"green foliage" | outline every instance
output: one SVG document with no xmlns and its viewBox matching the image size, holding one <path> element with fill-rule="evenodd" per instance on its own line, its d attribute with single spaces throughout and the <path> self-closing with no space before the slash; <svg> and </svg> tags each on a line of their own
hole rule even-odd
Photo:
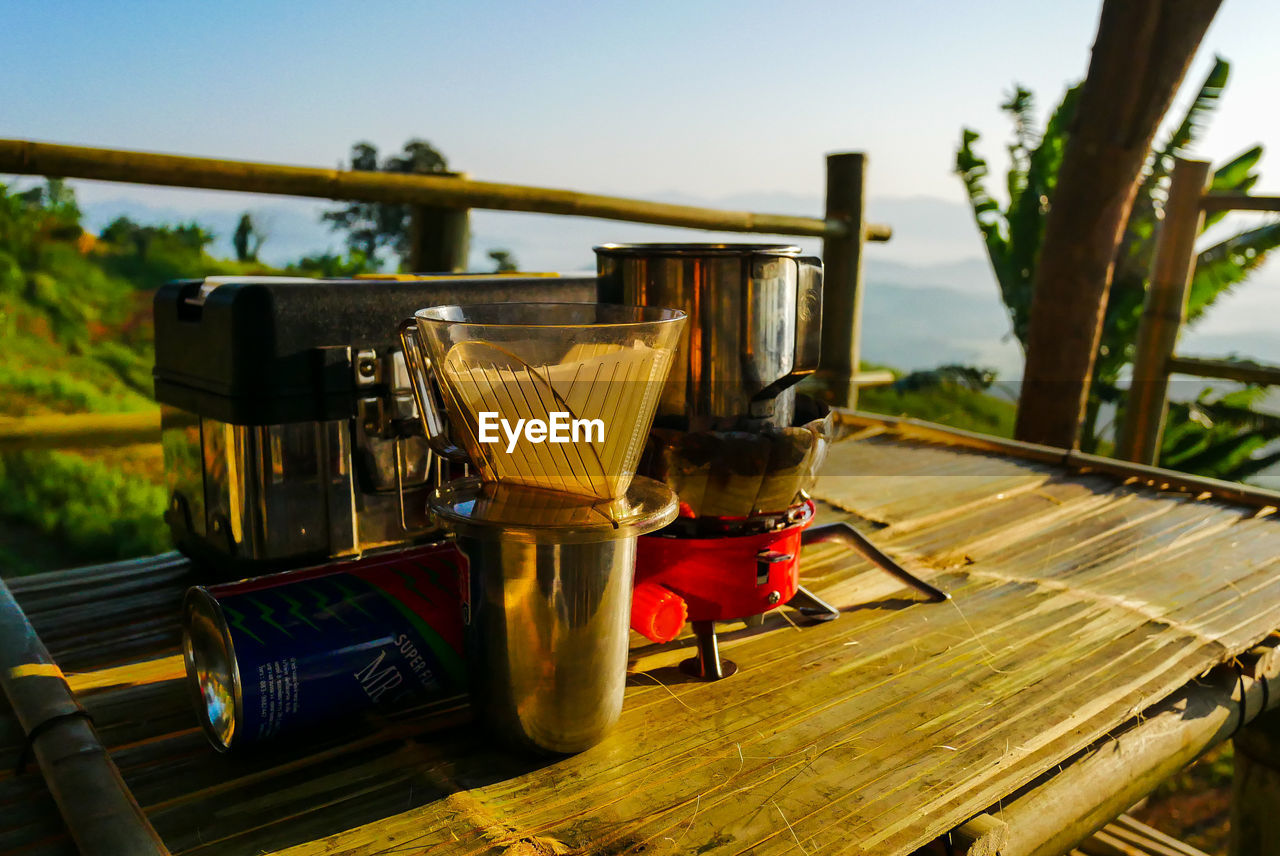
<svg viewBox="0 0 1280 856">
<path fill-rule="evenodd" d="M 196 224 L 170 227 L 142 226 L 122 218 L 109 226 L 100 239 L 82 232 L 73 194 L 60 181 L 52 180 L 32 188 L 13 188 L 0 184 L 0 333 L 6 348 L 0 368 L 0 415 L 9 417 L 76 412 L 134 412 L 152 408 L 150 288 L 174 276 L 202 275 L 235 265 L 210 259 L 204 251 L 212 237 Z M 40 451 L 0 454 L 0 551 L 5 557 L 4 572 L 91 560 L 104 560 L 168 549 L 169 539 L 161 518 L 166 496 L 156 447 L 140 447 L 79 454 Z"/>
<path fill-rule="evenodd" d="M 404 261 L 409 255 L 410 216 L 411 206 L 404 204 L 365 202 L 354 202 L 323 213 L 322 218 L 336 231 L 345 231 L 348 249 L 353 256 L 359 254 L 375 266 L 379 264 L 379 250 L 389 247 Z M 447 171 L 446 158 L 427 141 L 415 138 L 407 142 L 400 153 L 379 160 L 377 148 L 370 142 L 357 142 L 351 149 L 350 169 L 354 170 L 417 174 L 439 174 Z"/>
<path fill-rule="evenodd" d="M 126 217 L 120 217 L 102 230 L 95 257 L 103 273 L 115 277 L 136 289 L 150 290 L 175 279 L 198 278 L 208 275 L 270 273 L 271 269 L 255 261 L 237 262 L 215 259 L 206 252 L 216 236 L 194 222 L 171 226 L 138 224 Z"/>
<path fill-rule="evenodd" d="M 285 268 L 285 272 L 292 275 L 334 278 L 348 278 L 377 271 L 377 264 L 358 250 L 354 250 L 345 256 L 327 252 L 311 256 L 306 256 Z"/>
<path fill-rule="evenodd" d="M 913 417 L 972 431 L 1006 437 L 1012 437 L 1016 414 L 1016 405 L 1012 402 L 985 392 L 996 377 L 992 371 L 964 366 L 948 365 L 935 369 L 915 372 L 901 376 L 891 385 L 867 387 L 859 391 L 858 408 L 888 415 Z"/>
<path fill-rule="evenodd" d="M 162 517 L 167 499 L 163 486 L 134 478 L 104 464 L 61 452 L 31 451 L 0 455 L 0 515 L 17 519 L 63 541 L 70 555 L 83 560 L 124 558 L 155 553 L 170 548 L 170 539 Z"/>
<path fill-rule="evenodd" d="M 510 251 L 505 249 L 493 249 L 488 252 L 488 258 L 495 262 L 495 273 L 513 272 L 519 269 L 518 262 Z"/>
<path fill-rule="evenodd" d="M 1210 388 L 1202 392 L 1193 402 L 1171 403 L 1162 450 L 1162 463 L 1169 467 L 1219 478 L 1244 479 L 1280 462 L 1280 450 L 1274 448 L 1276 439 L 1280 436 L 1280 417 L 1257 411 L 1256 407 L 1268 393 L 1264 387 L 1251 386 L 1223 392 Z"/>
<path fill-rule="evenodd" d="M 979 134 L 964 128 L 954 167 L 963 182 L 1017 339 L 1026 347 L 1035 270 L 1058 173 L 1078 102 L 1079 85 L 1068 90 L 1040 132 L 1035 131 L 1033 94 L 1019 86 L 1002 106 L 1014 125 L 1013 141 L 1009 146 L 1011 164 L 1005 181 L 1008 200 L 1003 208 L 986 189 L 990 167 L 975 149 Z M 1188 154 L 1228 84 L 1230 65 L 1218 57 L 1180 122 L 1149 158 L 1117 252 L 1081 444 L 1086 451 L 1097 451 L 1106 427 L 1100 417 L 1104 403 L 1123 408 L 1124 396 L 1118 382 L 1132 361 L 1137 330 L 1146 293 L 1158 228 L 1174 158 Z M 1188 323 L 1193 323 L 1248 276 L 1280 243 L 1280 223 L 1270 223 L 1238 233 L 1201 252 L 1198 257 L 1188 302 Z M 1172 439 L 1186 444 L 1188 431 L 1210 448 L 1234 438 L 1239 449 L 1254 448 L 1255 434 L 1242 430 L 1233 433 L 1219 421 L 1213 431 L 1193 420 L 1187 426 L 1178 421 L 1196 411 L 1174 408 L 1169 424 L 1182 430 L 1167 432 L 1160 462 L 1202 474 L 1241 479 L 1257 469 L 1249 455 L 1190 455 Z M 1256 185 L 1263 148 L 1256 145 L 1214 171 L 1212 192 L 1244 192 Z M 1245 418 L 1236 409 L 1218 410 L 1220 419 Z M 1216 216 L 1207 220 L 1206 228 L 1221 219 Z"/>
</svg>

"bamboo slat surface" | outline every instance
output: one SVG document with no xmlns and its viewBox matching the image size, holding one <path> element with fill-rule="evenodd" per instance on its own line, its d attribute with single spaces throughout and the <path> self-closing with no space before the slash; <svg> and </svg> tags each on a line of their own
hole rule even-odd
<svg viewBox="0 0 1280 856">
<path fill-rule="evenodd" d="M 758 628 L 725 625 L 721 648 L 741 669 L 722 683 L 693 682 L 674 667 L 689 654 L 687 640 L 656 647 L 635 636 L 623 721 L 603 744 L 570 759 L 533 759 L 509 754 L 464 724 L 468 712 L 460 700 L 335 728 L 318 742 L 247 757 L 216 756 L 197 729 L 176 665 L 176 607 L 190 569 L 174 556 L 11 581 L 14 592 L 97 723 L 98 732 L 151 821 L 174 853 L 370 854 L 447 853 L 795 852 L 907 854 L 1013 794 L 1209 669 L 1246 651 L 1280 626 L 1280 523 L 1256 508 L 1125 485 L 1110 476 L 1074 474 L 1054 465 L 897 437 L 890 432 L 836 443 L 815 491 L 823 520 L 850 519 L 899 560 L 954 595 L 951 603 L 926 603 L 837 544 L 806 548 L 802 575 L 814 590 L 844 613 L 829 625 L 803 626 L 791 610 L 775 612 Z M 26 785 L 0 771 L 0 844 L 20 834 L 12 807 L 36 800 Z M 55 852 L 66 843 L 52 839 L 21 852 Z"/>
</svg>

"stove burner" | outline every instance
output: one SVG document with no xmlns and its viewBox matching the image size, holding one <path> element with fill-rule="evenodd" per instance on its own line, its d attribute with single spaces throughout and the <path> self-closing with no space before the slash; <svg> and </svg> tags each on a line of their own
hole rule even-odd
<svg viewBox="0 0 1280 856">
<path fill-rule="evenodd" d="M 737 666 L 720 657 L 714 622 L 742 619 L 752 623 L 762 620 L 763 614 L 785 602 L 813 622 L 831 621 L 840 615 L 836 609 L 799 584 L 799 556 L 802 545 L 831 541 L 847 546 L 933 601 L 948 600 L 949 595 L 905 570 L 846 521 L 810 528 L 816 509 L 810 500 L 779 513 L 741 518 L 679 518 L 660 532 L 639 539 L 631 627 L 654 642 L 665 643 L 675 638 L 688 620 L 697 639 L 697 656 L 680 664 L 685 673 L 707 680 L 717 680 L 735 673 Z"/>
</svg>

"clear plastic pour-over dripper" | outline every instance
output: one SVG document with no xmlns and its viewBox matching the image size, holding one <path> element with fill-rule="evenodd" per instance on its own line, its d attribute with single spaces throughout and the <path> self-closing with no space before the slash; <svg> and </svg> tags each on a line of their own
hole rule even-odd
<svg viewBox="0 0 1280 856">
<path fill-rule="evenodd" d="M 464 453 L 485 481 L 522 485 L 607 500 L 623 497 L 634 475 L 686 316 L 678 310 L 601 304 L 499 303 L 467 306 L 439 306 L 420 310 L 401 327 L 401 336 L 426 430 L 436 448 L 457 458 Z M 430 377 L 439 385 L 450 432 L 437 412 Z M 462 448 L 449 447 L 449 436 L 456 437 Z"/>
</svg>

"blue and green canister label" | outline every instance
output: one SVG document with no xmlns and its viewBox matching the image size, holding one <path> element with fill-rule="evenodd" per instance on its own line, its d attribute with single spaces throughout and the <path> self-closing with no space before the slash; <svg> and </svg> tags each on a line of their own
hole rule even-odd
<svg viewBox="0 0 1280 856">
<path fill-rule="evenodd" d="M 258 742 L 375 706 L 391 706 L 460 690 L 466 685 L 459 586 L 466 573 L 466 558 L 448 543 L 335 566 L 304 570 L 207 588 L 219 608 L 231 640 L 241 694 L 240 721 L 236 723 L 236 744 Z"/>
</svg>

